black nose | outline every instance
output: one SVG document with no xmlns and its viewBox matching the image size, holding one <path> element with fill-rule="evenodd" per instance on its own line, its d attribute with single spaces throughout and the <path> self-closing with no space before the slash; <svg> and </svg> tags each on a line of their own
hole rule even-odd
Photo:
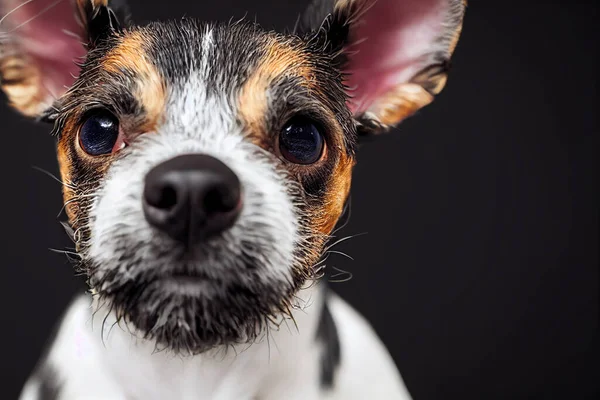
<svg viewBox="0 0 600 400">
<path fill-rule="evenodd" d="M 215 158 L 207 155 L 182 155 L 157 165 L 146 175 L 143 202 L 144 215 L 149 223 L 184 244 L 191 245 L 227 229 L 233 225 L 241 210 L 241 184 L 235 173 L 222 162 Z"/>
</svg>

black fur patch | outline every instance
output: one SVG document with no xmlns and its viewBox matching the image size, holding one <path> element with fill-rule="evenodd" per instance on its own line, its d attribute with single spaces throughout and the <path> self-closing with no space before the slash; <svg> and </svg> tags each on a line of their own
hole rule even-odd
<svg viewBox="0 0 600 400">
<path fill-rule="evenodd" d="M 334 383 L 335 373 L 341 361 L 341 348 L 337 328 L 333 318 L 326 298 L 322 309 L 319 323 L 316 334 L 316 340 L 322 343 L 323 347 L 323 351 L 321 355 L 321 386 L 326 389 L 332 388 Z"/>
<path fill-rule="evenodd" d="M 352 14 L 356 12 L 352 6 L 348 6 L 342 9 L 335 11 L 335 0 L 315 0 L 310 3 L 308 7 L 301 17 L 300 22 L 297 28 L 297 33 L 301 35 L 313 36 L 313 40 L 318 42 L 320 47 L 329 53 L 335 55 L 335 59 L 338 67 L 342 67 L 347 60 L 342 52 L 343 47 L 348 43 L 351 24 Z"/>
<path fill-rule="evenodd" d="M 69 310 L 68 308 L 58 319 L 45 342 L 44 349 L 39 359 L 29 380 L 31 382 L 38 384 L 38 400 L 54 400 L 59 398 L 60 391 L 62 386 L 58 378 L 58 375 L 54 367 L 49 363 L 48 358 L 51 350 L 54 345 L 62 325 Z"/>
<path fill-rule="evenodd" d="M 61 387 L 61 386 L 58 380 L 57 374 L 53 367 L 47 364 L 42 366 L 32 378 L 33 381 L 39 382 L 38 395 L 38 400 L 54 400 L 58 399 Z"/>
<path fill-rule="evenodd" d="M 95 47 L 99 42 L 117 33 L 121 33 L 123 27 L 128 25 L 129 19 L 128 10 L 124 1 L 112 0 L 109 6 L 94 6 L 92 2 L 87 1 L 81 5 L 79 17 L 85 28 L 88 40 L 88 46 L 91 48 Z"/>
</svg>

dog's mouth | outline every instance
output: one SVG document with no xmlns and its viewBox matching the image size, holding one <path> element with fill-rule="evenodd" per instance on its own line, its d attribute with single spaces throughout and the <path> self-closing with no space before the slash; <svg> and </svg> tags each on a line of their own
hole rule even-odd
<svg viewBox="0 0 600 400">
<path fill-rule="evenodd" d="M 161 282 L 170 283 L 185 285 L 198 284 L 205 284 L 209 283 L 216 278 L 210 276 L 206 273 L 195 269 L 189 270 L 176 270 L 169 273 L 164 274 L 158 278 Z"/>
<path fill-rule="evenodd" d="M 208 276 L 204 274 L 194 273 L 175 273 L 161 277 L 159 281 L 163 282 L 166 284 L 191 285 L 202 285 L 208 284 L 212 281 Z"/>
<path fill-rule="evenodd" d="M 156 284 L 159 286 L 159 290 L 163 290 L 167 293 L 188 297 L 192 297 L 209 296 L 215 292 L 216 288 L 215 282 L 205 276 L 197 275 L 174 274 L 172 275 L 160 278 Z"/>
<path fill-rule="evenodd" d="M 183 283 L 181 284 L 206 282 L 210 280 L 206 275 L 200 274 L 194 274 L 176 273 L 168 276 L 162 278 L 165 282 Z"/>
<path fill-rule="evenodd" d="M 204 259 L 200 263 L 198 259 L 193 266 L 186 263 L 176 266 L 157 275 L 151 278 L 148 284 L 156 290 L 169 294 L 177 296 L 194 297 L 210 297 L 215 294 L 222 281 L 222 277 L 207 272 L 211 267 Z"/>
</svg>

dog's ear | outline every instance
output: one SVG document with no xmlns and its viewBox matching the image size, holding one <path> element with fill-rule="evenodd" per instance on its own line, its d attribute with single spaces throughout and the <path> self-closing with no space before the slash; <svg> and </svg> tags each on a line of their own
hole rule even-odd
<svg viewBox="0 0 600 400">
<path fill-rule="evenodd" d="M 83 62 L 87 52 L 99 45 L 111 35 L 118 34 L 128 22 L 126 9 L 120 1 L 102 0 L 0 0 L 0 83 L 11 105 L 22 114 L 43 119 L 50 114 L 51 106 L 74 82 L 79 72 L 79 64 Z"/>
<path fill-rule="evenodd" d="M 309 35 L 311 42 L 331 52 L 345 75 L 345 83 L 350 97 L 349 105 L 357 120 L 360 133 L 377 133 L 397 124 L 431 102 L 445 85 L 451 57 L 459 37 L 467 0 L 316 0 L 309 7 L 300 21 L 298 34 Z"/>
</svg>

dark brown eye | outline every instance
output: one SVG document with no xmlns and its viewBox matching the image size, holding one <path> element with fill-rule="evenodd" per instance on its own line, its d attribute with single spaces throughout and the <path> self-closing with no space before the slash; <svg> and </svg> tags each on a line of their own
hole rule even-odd
<svg viewBox="0 0 600 400">
<path fill-rule="evenodd" d="M 118 143 L 120 138 L 119 120 L 111 113 L 104 110 L 92 113 L 86 120 L 79 131 L 79 138 L 80 144 L 84 151 L 90 155 L 97 156 L 111 153 L 119 149 Z"/>
<path fill-rule="evenodd" d="M 280 134 L 279 143 L 280 150 L 283 156 L 289 161 L 298 164 L 308 165 L 314 163 L 320 159 L 323 152 L 325 141 L 317 125 L 310 120 L 305 118 L 295 118 L 288 122 L 282 130 Z"/>
</svg>

